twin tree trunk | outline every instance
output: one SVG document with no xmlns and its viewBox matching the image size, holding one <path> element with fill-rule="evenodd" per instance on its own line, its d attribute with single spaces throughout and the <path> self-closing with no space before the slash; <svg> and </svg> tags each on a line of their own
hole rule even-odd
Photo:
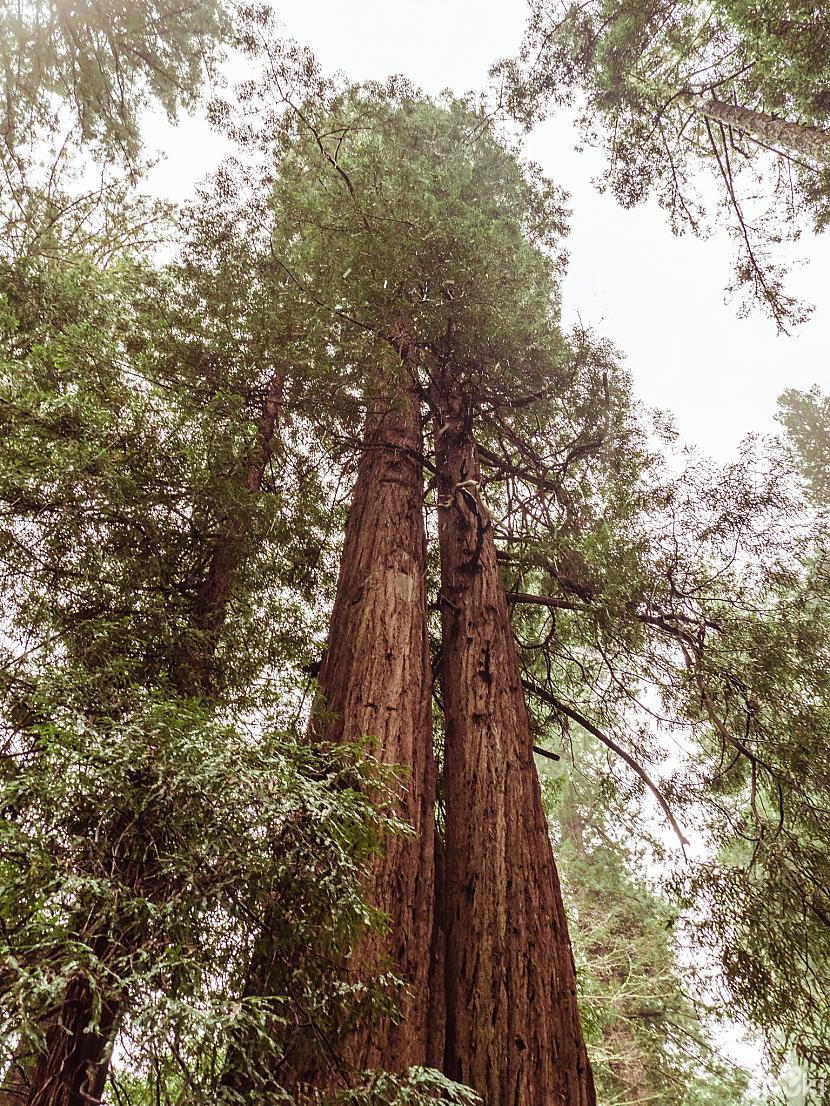
<svg viewBox="0 0 830 1106">
<path fill-rule="evenodd" d="M 68 983 L 59 1006 L 47 1018 L 44 1028 L 45 1044 L 41 1054 L 18 1053 L 0 1088 L 0 1106 L 93 1106 L 101 1100 L 107 1080 L 112 1046 L 123 1001 L 119 995 L 105 996 L 96 1022 L 96 1002 L 92 984 L 81 974 Z M 237 572 L 245 554 L 245 511 L 236 509 L 223 522 L 213 545 L 206 577 L 192 604 L 190 633 L 183 650 L 171 659 L 170 673 L 178 692 L 186 696 L 210 695 L 217 645 Z M 243 467 L 242 483 L 246 493 L 255 494 L 261 490 L 264 474 L 272 456 L 284 382 L 284 375 L 276 373 L 269 383 L 258 420 L 254 446 Z M 101 932 L 93 937 L 93 949 L 100 960 L 127 951 L 124 940 L 112 940 Z M 131 873 L 139 884 L 138 873 Z"/>
<path fill-rule="evenodd" d="M 431 720 L 431 686 L 425 594 L 426 543 L 423 508 L 422 435 L 419 399 L 415 391 L 382 391 L 370 406 L 345 538 L 327 649 L 318 679 L 323 710 L 314 721 L 315 737 L 327 742 L 349 742 L 370 736 L 372 753 L 382 764 L 403 766 L 405 774 L 396 786 L 392 813 L 413 828 L 413 835 L 387 835 L 382 854 L 374 863 L 364 885 L 369 902 L 389 916 L 388 933 L 367 935 L 351 956 L 350 971 L 358 978 L 386 968 L 405 980 L 407 986 L 399 998 L 400 1022 L 366 1026 L 349 1035 L 343 1057 L 353 1069 L 384 1068 L 397 1072 L 426 1062 L 429 1032 L 430 952 L 433 931 L 435 770 Z"/>
<path fill-rule="evenodd" d="M 567 924 L 532 752 L 532 741 L 506 599 L 498 571 L 491 523 L 479 490 L 479 460 L 461 389 L 451 370 L 444 369 L 432 385 L 438 493 L 445 726 L 446 831 L 444 900 L 446 935 L 446 1074 L 476 1089 L 491 1106 L 595 1106 L 594 1088 L 577 1009 L 575 971 Z"/>
<path fill-rule="evenodd" d="M 327 650 L 320 672 L 320 702 L 313 732 L 323 741 L 349 741 L 371 736 L 378 760 L 407 768 L 393 813 L 414 827 L 414 836 L 390 838 L 365 883 L 369 901 L 390 917 L 388 934 L 363 939 L 348 966 L 354 979 L 390 969 L 406 981 L 399 1022 L 362 1026 L 340 1043 L 340 1058 L 353 1070 L 377 1067 L 399 1072 L 425 1063 L 478 1090 L 487 1106 L 595 1106 L 594 1088 L 576 1005 L 575 971 L 564 910 L 537 778 L 516 653 L 489 520 L 478 492 L 478 452 L 463 411 L 463 394 L 450 372 L 432 385 L 438 477 L 446 737 L 445 752 L 446 838 L 439 849 L 434 827 L 435 780 L 430 719 L 431 685 L 427 645 L 420 406 L 415 391 L 381 394 L 370 407 L 347 526 Z M 343 1073 L 330 1056 L 299 1077 L 318 1086 L 336 1083 Z"/>
</svg>

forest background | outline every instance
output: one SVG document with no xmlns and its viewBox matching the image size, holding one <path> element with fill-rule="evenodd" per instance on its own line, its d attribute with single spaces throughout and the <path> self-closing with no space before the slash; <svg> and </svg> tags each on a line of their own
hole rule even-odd
<svg viewBox="0 0 830 1106">
<path fill-rule="evenodd" d="M 601 154 L 573 155 L 574 133 L 567 115 L 541 125 L 527 139 L 526 151 L 571 195 L 571 231 L 564 245 L 571 257 L 568 276 L 563 280 L 565 320 L 595 327 L 625 352 L 635 391 L 646 402 L 675 414 L 682 435 L 665 449 L 675 451 L 675 466 L 689 463 L 684 451 L 688 442 L 729 461 L 746 433 L 772 430 L 776 396 L 784 389 L 825 383 L 828 321 L 821 291 L 828 286 L 828 252 L 823 239 L 807 238 L 794 248 L 811 257 L 811 267 L 795 272 L 791 285 L 800 298 L 817 303 L 815 315 L 790 335 L 756 312 L 743 319 L 736 319 L 735 302 L 725 302 L 722 289 L 728 279 L 731 248 L 717 226 L 705 241 L 672 238 L 663 213 L 650 204 L 623 212 L 610 196 L 598 197 L 588 178 L 602 172 Z M 342 68 L 350 79 L 381 78 L 401 70 L 429 93 L 451 84 L 456 91 L 487 84 L 489 65 L 517 52 L 522 35 L 524 11 L 490 13 L 489 19 L 479 6 L 472 20 L 468 6 L 401 7 L 394 12 L 364 8 L 345 20 L 343 10 L 307 4 L 278 12 L 290 31 L 317 52 L 324 69 Z M 146 177 L 151 191 L 177 201 L 188 199 L 195 183 L 229 148 L 226 139 L 215 139 L 209 125 L 197 116 L 173 128 L 152 114 L 141 121 L 148 148 L 158 147 L 166 156 Z M 654 816 L 646 821 L 670 854 L 656 865 L 649 852 L 638 858 L 616 842 L 603 873 L 619 889 L 638 872 L 631 889 L 631 903 L 643 895 L 641 915 L 649 914 L 643 945 L 656 944 L 649 926 L 662 919 L 647 873 L 657 880 L 680 857 Z M 629 1088 L 641 1080 L 635 1101 L 645 1101 L 643 1087 L 656 1073 L 637 1071 L 647 1044 L 633 1039 L 631 1024 L 648 1015 L 629 1011 L 615 1023 L 607 1041 L 621 1033 L 619 1055 L 606 1054 L 608 1089 L 619 1077 Z M 696 1091 L 703 1102 L 710 1093 L 734 1102 L 742 1091 L 740 1076 L 733 1087 L 714 1058 L 717 1047 L 732 1031 L 713 1022 L 706 1031 L 716 1043 L 701 1048 L 716 1073 Z M 687 952 L 682 940 L 672 954 L 668 945 L 657 950 L 663 962 L 638 964 L 629 960 L 629 979 L 633 970 L 641 980 L 665 970 L 680 996 Z M 592 984 L 621 983 L 615 966 L 606 977 L 592 975 L 591 956 L 608 954 L 612 966 L 618 950 L 604 945 L 607 934 L 600 934 L 598 951 L 575 941 L 581 970 Z M 593 877 L 580 876 L 580 863 L 587 862 L 576 847 L 570 893 L 577 921 L 591 918 L 592 903 L 580 897 Z M 684 1007 L 678 1015 L 687 1034 L 686 1046 L 669 1043 L 667 1071 L 676 1059 L 675 1047 L 686 1048 L 693 1015 Z M 561 786 L 555 773 L 548 779 L 549 811 L 561 810 Z M 586 1003 L 602 1024 L 602 992 Z M 602 1025 L 592 1027 L 602 1071 Z M 562 847 L 566 884 L 572 839 Z M 738 1051 L 761 1071 L 759 1056 Z M 232 82 L 241 74 L 232 63 L 225 76 Z M 591 923 L 601 928 L 603 906 Z M 366 57 L 367 45 L 374 44 L 377 54 Z M 625 1087 L 615 1089 L 625 1102 Z M 480 65 L 471 60 L 480 49 Z"/>
</svg>

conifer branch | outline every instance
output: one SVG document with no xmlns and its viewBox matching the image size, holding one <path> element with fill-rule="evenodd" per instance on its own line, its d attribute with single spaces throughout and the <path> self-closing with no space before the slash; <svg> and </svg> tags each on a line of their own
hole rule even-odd
<svg viewBox="0 0 830 1106">
<path fill-rule="evenodd" d="M 581 713 L 561 700 L 550 692 L 533 681 L 522 678 L 522 686 L 529 692 L 579 725 L 622 759 L 640 778 L 658 802 L 680 843 L 685 858 L 685 846 L 690 843 L 682 831 L 667 801 L 657 786 L 642 766 L 628 752 Z"/>
</svg>

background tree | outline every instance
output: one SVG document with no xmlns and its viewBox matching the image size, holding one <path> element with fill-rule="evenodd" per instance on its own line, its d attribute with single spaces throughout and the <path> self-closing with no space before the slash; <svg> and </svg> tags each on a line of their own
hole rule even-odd
<svg viewBox="0 0 830 1106">
<path fill-rule="evenodd" d="M 771 0 L 717 0 L 701 3 L 678 0 L 590 0 L 586 3 L 533 0 L 526 36 L 519 59 L 500 68 L 507 81 L 509 109 L 527 123 L 546 111 L 546 103 L 577 104 L 581 131 L 590 143 L 603 143 L 609 154 L 603 181 L 626 207 L 654 193 L 668 212 L 674 231 L 706 229 L 706 217 L 725 210 L 738 246 L 735 287 L 761 303 L 782 329 L 804 317 L 804 308 L 784 292 L 782 239 L 796 236 L 809 215 L 819 230 L 826 225 L 830 192 L 830 110 L 827 99 L 830 22 L 820 7 L 806 0 L 782 7 Z"/>
<path fill-rule="evenodd" d="M 820 512 L 825 513 L 830 500 L 830 474 L 828 470 L 828 449 L 830 430 L 830 398 L 817 386 L 806 392 L 789 389 L 783 392 L 779 400 L 778 418 L 785 431 L 786 441 L 795 454 L 797 469 L 807 488 L 811 499 Z"/>
<path fill-rule="evenodd" d="M 704 1106 L 748 1104 L 747 1073 L 719 1055 L 715 1042 L 725 1031 L 710 1005 L 691 995 L 696 967 L 680 962 L 691 955 L 682 943 L 683 929 L 676 903 L 660 891 L 640 842 L 630 843 L 618 834 L 617 811 L 620 799 L 609 785 L 602 746 L 587 733 L 573 734 L 573 763 L 567 755 L 556 768 L 549 768 L 542 791 L 552 816 L 566 901 L 579 923 L 573 928 L 582 1010 L 600 1101 L 614 1103 L 659 1101 Z"/>
<path fill-rule="evenodd" d="M 143 200 L 133 191 L 142 168 L 143 142 L 140 116 L 151 106 L 175 120 L 178 109 L 191 109 L 197 101 L 206 76 L 216 74 L 218 62 L 234 36 L 228 7 L 220 2 L 174 4 L 164 0 L 64 3 L 59 0 L 28 0 L 24 3 L 4 5 L 0 18 L 0 204 L 4 252 L 56 255 L 80 250 L 106 258 L 116 250 L 154 239 L 161 206 Z"/>
<path fill-rule="evenodd" d="M 504 560 L 527 687 L 539 703 L 538 725 L 586 730 L 626 765 L 620 793 L 650 792 L 657 809 L 684 844 L 684 825 L 697 827 L 696 858 L 680 868 L 673 892 L 699 922 L 688 929 L 693 948 L 715 955 L 723 967 L 723 1002 L 767 1035 L 774 1056 L 791 1047 L 822 1070 L 826 1009 L 819 999 L 827 933 L 821 856 L 826 850 L 824 713 L 826 694 L 821 574 L 815 557 L 824 532 L 807 515 L 786 456 L 767 456 L 750 446 L 740 461 L 722 470 L 697 464 L 678 481 L 652 482 L 642 453 L 639 480 L 630 472 L 619 485 L 610 465 L 593 486 L 616 502 L 602 511 L 595 492 L 570 500 L 571 524 L 556 520 L 560 505 L 552 488 L 550 507 L 537 512 L 528 490 L 533 472 L 527 456 L 512 463 L 513 501 L 523 503 L 524 546 L 518 528 L 510 526 Z M 622 811 L 618 817 L 629 835 L 647 830 L 640 819 Z M 592 465 L 603 465 L 600 449 Z"/>
</svg>

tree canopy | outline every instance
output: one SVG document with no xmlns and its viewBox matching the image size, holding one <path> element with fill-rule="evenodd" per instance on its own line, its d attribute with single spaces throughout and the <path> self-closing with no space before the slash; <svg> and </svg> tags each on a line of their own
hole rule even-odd
<svg viewBox="0 0 830 1106">
<path fill-rule="evenodd" d="M 586 1104 L 594 1093 L 580 1053 L 583 1029 L 601 1101 L 749 1106 L 748 1080 L 716 1048 L 719 1005 L 765 1036 L 771 1058 L 828 1068 L 830 955 L 826 530 L 828 402 L 822 392 L 783 392 L 780 441 L 752 442 L 727 466 L 675 453 L 672 430 L 635 401 L 632 379 L 611 341 L 560 319 L 567 217 L 564 196 L 475 98 L 428 98 L 403 79 L 358 85 L 325 77 L 304 49 L 275 38 L 265 13 L 198 6 L 31 6 L 4 16 L 7 179 L 22 181 L 40 216 L 12 189 L 8 224 L 25 228 L 0 263 L 0 561 L 3 584 L 0 768 L 0 1104 L 127 1103 L 473 1103 L 510 1068 L 535 1104 L 533 1018 L 549 999 L 541 952 L 518 989 L 509 948 L 544 947 L 561 908 L 574 935 L 582 1029 L 561 1018 L 550 1050 L 572 1060 Z M 555 22 L 537 5 L 520 65 L 509 68 L 513 110 L 530 118 L 547 98 L 586 97 L 585 125 L 616 127 L 609 179 L 625 203 L 658 186 L 677 217 L 698 225 L 683 176 L 699 161 L 717 166 L 749 257 L 749 279 L 783 326 L 794 310 L 755 252 L 735 190 L 735 159 L 755 172 L 764 134 L 736 109 L 798 127 L 779 165 L 790 181 L 788 219 L 809 208 L 823 219 L 824 22 L 809 5 L 784 17 L 757 4 L 587 3 Z M 237 150 L 179 213 L 166 260 L 140 255 L 130 201 L 123 226 L 51 234 L 54 195 L 40 191 L 24 154 L 66 121 L 79 150 L 137 172 L 143 106 L 189 107 L 224 41 L 241 47 L 253 76 L 209 113 Z M 420 832 L 400 804 L 419 779 L 383 754 L 387 724 L 341 738 L 331 688 L 377 707 L 384 612 L 413 620 L 426 725 L 416 734 L 429 775 L 430 926 L 420 948 L 446 1040 L 408 1066 L 355 1064 L 355 1032 L 404 1024 L 410 983 L 389 951 L 395 911 L 377 907 L 378 872 L 405 898 L 405 880 L 380 862 Z M 494 907 L 492 948 L 508 950 L 481 974 L 479 937 L 451 928 L 451 912 L 492 879 L 493 900 L 527 903 L 527 873 L 549 872 L 553 906 L 532 919 Z M 395 520 L 372 518 L 384 484 L 410 489 L 417 612 L 392 546 L 367 541 Z M 476 1049 L 515 992 L 525 1004 L 483 1078 Z M 540 776 L 566 894 L 533 835 Z M 475 766 L 486 766 L 482 822 L 464 825 L 458 786 L 482 786 Z M 454 979 L 473 987 L 464 1037 Z M 459 775 L 459 700 L 468 710 Z M 555 942 L 573 969 L 564 921 Z"/>
<path fill-rule="evenodd" d="M 654 193 L 668 213 L 673 230 L 701 232 L 723 211 L 729 220 L 738 249 L 735 290 L 760 303 L 783 328 L 804 318 L 804 308 L 786 293 L 783 278 L 787 262 L 781 241 L 798 235 L 808 217 L 819 230 L 826 226 L 830 191 L 830 118 L 827 98 L 830 22 L 820 6 L 808 0 L 787 5 L 739 0 L 642 2 L 638 0 L 591 0 L 587 3 L 534 1 L 520 58 L 501 67 L 508 86 L 507 106 L 521 119 L 531 121 L 553 104 L 576 104 L 582 132 L 590 142 L 604 145 L 609 155 L 603 181 L 626 207 Z"/>
</svg>

